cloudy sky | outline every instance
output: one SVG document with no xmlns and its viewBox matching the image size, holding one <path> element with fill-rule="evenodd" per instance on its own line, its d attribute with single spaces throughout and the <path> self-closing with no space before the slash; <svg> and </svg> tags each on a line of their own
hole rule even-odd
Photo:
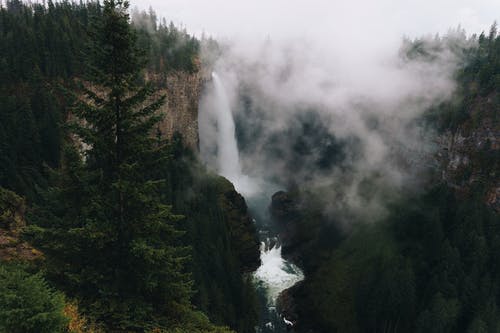
<svg viewBox="0 0 500 333">
<path fill-rule="evenodd" d="M 132 0 L 130 4 L 146 10 L 150 5 L 160 16 L 186 26 L 189 31 L 199 34 L 203 31 L 218 37 L 254 36 L 264 38 L 270 35 L 271 38 L 290 37 L 306 37 L 311 34 L 344 34 L 352 36 L 359 34 L 381 34 L 386 37 L 392 34 L 397 36 L 406 35 L 413 36 L 438 32 L 445 33 L 449 27 L 457 27 L 459 24 L 471 33 L 489 29 L 492 22 L 500 18 L 500 0 L 348 0 L 209 0 Z"/>
</svg>

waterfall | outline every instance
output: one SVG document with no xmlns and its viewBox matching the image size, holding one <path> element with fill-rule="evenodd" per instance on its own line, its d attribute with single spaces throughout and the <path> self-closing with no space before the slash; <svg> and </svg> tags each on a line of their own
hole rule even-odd
<svg viewBox="0 0 500 333">
<path fill-rule="evenodd" d="M 251 179 L 247 175 L 243 174 L 240 162 L 235 131 L 235 125 L 234 120 L 226 90 L 219 76 L 214 72 L 212 72 L 214 100 L 213 101 L 213 107 L 215 111 L 215 118 L 217 125 L 217 136 L 216 140 L 217 150 L 217 170 L 219 174 L 230 180 L 238 191 L 246 196 L 254 195 L 258 188 L 255 180 Z"/>
<path fill-rule="evenodd" d="M 293 323 L 280 315 L 276 310 L 276 304 L 279 294 L 304 278 L 303 274 L 299 268 L 281 256 L 281 247 L 279 243 L 279 235 L 273 233 L 269 227 L 270 220 L 267 216 L 267 205 L 258 202 L 269 202 L 271 184 L 260 183 L 244 174 L 242 170 L 236 137 L 235 123 L 231 109 L 230 101 L 223 83 L 217 73 L 213 72 L 212 77 L 213 86 L 208 97 L 199 113 L 200 141 L 201 156 L 209 166 L 216 169 L 218 173 L 231 181 L 238 192 L 242 193 L 246 199 L 250 210 L 253 214 L 259 215 L 262 219 L 258 225 L 261 242 L 261 258 L 262 264 L 253 275 L 256 287 L 264 299 L 265 312 L 261 317 L 261 322 L 257 328 L 257 333 L 277 333 L 286 332 Z"/>
<path fill-rule="evenodd" d="M 218 159 L 218 170 L 221 175 L 229 179 L 230 181 L 235 182 L 242 178 L 241 166 L 240 165 L 239 156 L 235 134 L 235 126 L 230 106 L 229 100 L 227 96 L 226 91 L 217 73 L 212 72 L 212 75 L 214 87 L 215 101 L 217 127 L 218 133 L 217 137 Z"/>
</svg>

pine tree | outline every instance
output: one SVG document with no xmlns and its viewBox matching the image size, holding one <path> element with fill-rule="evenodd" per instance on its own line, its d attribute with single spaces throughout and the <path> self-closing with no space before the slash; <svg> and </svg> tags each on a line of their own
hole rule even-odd
<svg viewBox="0 0 500 333">
<path fill-rule="evenodd" d="M 165 98 L 153 98 L 154 91 L 147 85 L 140 86 L 141 53 L 136 49 L 135 35 L 129 24 L 128 2 L 119 0 L 104 1 L 102 18 L 96 23 L 93 31 L 88 79 L 82 85 L 83 94 L 75 94 L 77 105 L 73 111 L 75 121 L 69 126 L 73 143 L 66 148 L 62 170 L 54 175 L 56 184 L 45 193 L 45 200 L 33 214 L 32 220 L 36 226 L 31 227 L 28 233 L 46 254 L 49 278 L 72 296 L 79 298 L 87 313 L 108 324 L 109 328 L 141 331 L 154 327 L 168 327 L 190 312 L 191 279 L 184 266 L 188 257 L 188 249 L 180 244 L 180 233 L 175 225 L 180 218 L 172 214 L 170 208 L 160 201 L 159 189 L 163 179 L 153 179 L 151 170 L 165 166 L 169 159 L 168 146 L 153 134 L 160 119 L 157 111 Z"/>
</svg>

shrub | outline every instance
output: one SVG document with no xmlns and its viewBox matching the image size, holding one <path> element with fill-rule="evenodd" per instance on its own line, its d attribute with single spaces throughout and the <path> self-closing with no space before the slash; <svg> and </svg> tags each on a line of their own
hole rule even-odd
<svg viewBox="0 0 500 333">
<path fill-rule="evenodd" d="M 51 289 L 40 274 L 31 274 L 25 271 L 21 265 L 0 263 L 0 332 L 19 333 L 53 333 L 64 332 L 67 325 L 67 320 L 63 313 L 64 303 L 64 298 L 62 294 Z"/>
</svg>

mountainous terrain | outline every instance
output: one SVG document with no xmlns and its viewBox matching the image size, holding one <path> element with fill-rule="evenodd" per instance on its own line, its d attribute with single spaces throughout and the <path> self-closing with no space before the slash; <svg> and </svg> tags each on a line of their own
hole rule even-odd
<svg viewBox="0 0 500 333">
<path fill-rule="evenodd" d="M 0 332 L 14 333 L 99 332 L 304 332 L 498 332 L 500 328 L 500 36 L 495 23 L 486 34 L 403 41 L 398 67 L 411 69 L 416 77 L 441 65 L 443 54 L 451 59 L 454 88 L 448 99 L 416 95 L 388 106 L 400 110 L 424 106 L 425 111 L 401 122 L 398 114 L 369 112 L 386 106 L 367 97 L 356 99 L 348 105 L 361 115 L 345 121 L 343 105 L 331 118 L 326 103 L 309 104 L 271 96 L 273 87 L 254 78 L 262 74 L 288 89 L 295 63 L 288 64 L 276 75 L 260 63 L 235 62 L 241 81 L 229 91 L 238 111 L 225 124 L 222 118 L 204 119 L 202 113 L 207 104 L 216 109 L 213 84 L 216 62 L 231 52 L 229 46 L 209 38 L 198 38 L 156 16 L 152 9 L 147 13 L 129 9 L 127 1 L 30 3 L 10 0 L 0 5 Z M 255 275 L 266 257 L 271 280 L 278 281 L 294 274 L 303 279 L 270 302 L 268 292 Z M 219 159 L 226 142 L 207 130 L 224 127 L 235 143 L 236 162 Z M 224 174 L 220 163 L 238 163 L 240 182 Z M 367 148 L 379 146 L 359 134 L 382 141 L 388 153 L 378 156 Z M 335 84 L 323 81 L 326 91 Z M 352 129 L 353 119 L 363 125 Z"/>
</svg>

